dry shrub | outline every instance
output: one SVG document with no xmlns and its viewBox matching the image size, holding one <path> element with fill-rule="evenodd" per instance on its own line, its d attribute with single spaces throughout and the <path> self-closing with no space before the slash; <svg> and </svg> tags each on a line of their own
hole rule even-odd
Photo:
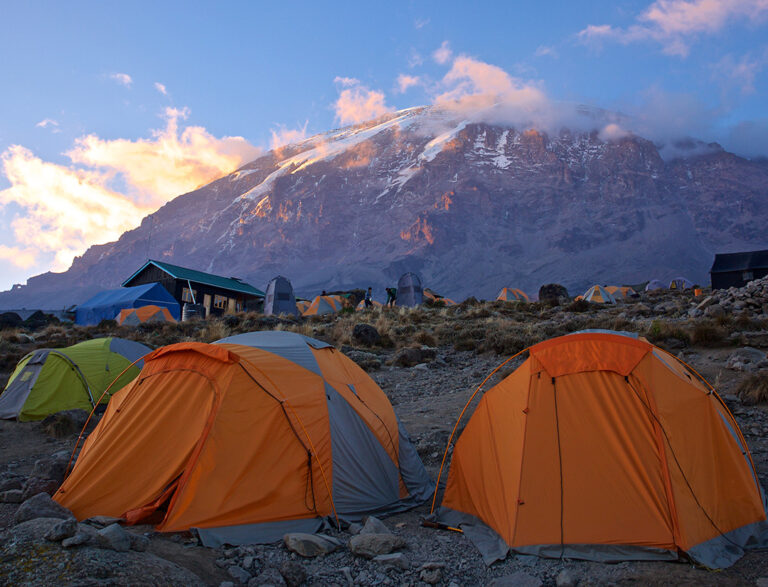
<svg viewBox="0 0 768 587">
<path fill-rule="evenodd" d="M 22 340 L 22 333 L 19 329 L 15 328 L 13 329 L 8 329 L 0 331 L 0 341 L 8 343 L 20 343 Z"/>
<path fill-rule="evenodd" d="M 593 305 L 589 302 L 585 300 L 581 299 L 572 302 L 568 305 L 563 308 L 564 311 L 578 313 L 587 312 L 593 309 Z"/>
<path fill-rule="evenodd" d="M 726 336 L 726 331 L 721 327 L 712 321 L 701 321 L 694 324 L 691 330 L 690 339 L 693 344 L 703 346 L 712 346 L 716 345 L 724 340 Z"/>
<path fill-rule="evenodd" d="M 201 329 L 198 336 L 200 342 L 211 343 L 230 335 L 230 327 L 228 326 L 222 321 L 218 319 L 213 319 L 208 321 L 206 325 Z"/>
<path fill-rule="evenodd" d="M 758 373 L 752 375 L 742 382 L 738 388 L 737 393 L 743 403 L 749 405 L 760 404 L 764 404 L 768 403 L 768 374 L 764 373 Z"/>
<path fill-rule="evenodd" d="M 680 325 L 660 320 L 654 320 L 645 333 L 646 338 L 653 343 L 663 341 L 672 338 L 680 340 L 687 344 L 690 342 L 690 335 Z"/>
<path fill-rule="evenodd" d="M 432 333 L 425 330 L 420 330 L 412 339 L 420 344 L 424 344 L 428 346 L 437 346 L 437 340 Z"/>
</svg>

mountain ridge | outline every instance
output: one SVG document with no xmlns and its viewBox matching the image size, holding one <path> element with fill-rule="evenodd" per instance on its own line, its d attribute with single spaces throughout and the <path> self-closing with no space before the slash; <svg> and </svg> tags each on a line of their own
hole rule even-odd
<svg viewBox="0 0 768 587">
<path fill-rule="evenodd" d="M 420 272 L 426 285 L 449 297 L 490 297 L 507 284 L 534 293 L 543 282 L 559 282 L 576 292 L 594 282 L 636 283 L 653 278 L 668 279 L 680 274 L 705 284 L 714 253 L 768 247 L 763 228 L 768 218 L 768 162 L 745 160 L 712 144 L 682 141 L 677 150 L 694 154 L 665 161 L 655 143 L 631 134 L 603 141 L 598 130 L 550 133 L 482 122 L 425 107 L 399 111 L 360 125 L 333 130 L 269 152 L 228 175 L 168 202 L 115 242 L 91 247 L 74 261 L 68 272 L 31 277 L 26 285 L 0 294 L 0 307 L 45 307 L 53 295 L 60 305 L 80 302 L 99 289 L 116 287 L 149 257 L 214 273 L 237 276 L 260 288 L 277 273 L 289 276 L 299 294 L 310 295 L 322 289 L 371 286 L 380 292 L 406 270 Z"/>
</svg>

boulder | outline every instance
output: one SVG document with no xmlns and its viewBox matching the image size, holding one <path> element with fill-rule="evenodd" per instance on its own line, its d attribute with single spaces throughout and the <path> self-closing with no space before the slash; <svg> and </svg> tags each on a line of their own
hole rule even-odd
<svg viewBox="0 0 768 587">
<path fill-rule="evenodd" d="M 407 557 L 401 552 L 379 555 L 373 558 L 373 561 L 378 563 L 386 567 L 390 567 L 402 570 L 407 570 L 410 568 L 411 564 Z"/>
<path fill-rule="evenodd" d="M 45 493 L 52 496 L 56 492 L 60 485 L 58 481 L 50 479 L 45 479 L 37 477 L 29 477 L 25 483 L 23 490 L 22 501 L 26 500 L 40 493 Z"/>
<path fill-rule="evenodd" d="M 75 535 L 69 538 L 64 539 L 61 544 L 65 548 L 70 548 L 78 546 L 91 544 L 98 545 L 102 544 L 102 539 L 97 530 L 85 524 L 79 524 Z"/>
<path fill-rule="evenodd" d="M 367 352 L 355 350 L 345 351 L 346 356 L 356 363 L 359 366 L 366 371 L 373 371 L 381 368 L 382 362 L 379 357 L 375 354 Z"/>
<path fill-rule="evenodd" d="M 286 586 L 286 582 L 278 569 L 274 567 L 269 567 L 257 576 L 249 580 L 248 587 L 282 587 Z"/>
<path fill-rule="evenodd" d="M 31 519 L 11 527 L 4 531 L 0 536 L 0 558 L 2 558 L 2 548 L 4 539 L 10 539 L 12 543 L 20 542 L 18 543 L 32 542 L 38 544 L 45 541 L 46 537 L 62 520 L 58 518 L 45 518 L 39 518 Z"/>
<path fill-rule="evenodd" d="M 251 578 L 251 574 L 240 566 L 236 565 L 232 565 L 227 568 L 227 571 L 230 577 L 232 577 L 237 583 L 244 584 L 248 584 Z"/>
<path fill-rule="evenodd" d="M 296 533 L 289 533 L 284 536 L 284 542 L 287 549 L 304 557 L 314 557 L 332 552 L 339 548 L 342 544 L 338 539 L 328 536 L 320 534 Z"/>
<path fill-rule="evenodd" d="M 131 547 L 131 540 L 129 534 L 118 524 L 112 524 L 98 531 L 97 532 L 103 540 L 104 547 L 109 548 L 118 552 L 127 552 Z"/>
<path fill-rule="evenodd" d="M 103 528 L 107 526 L 126 521 L 122 518 L 120 518 L 109 516 L 93 516 L 83 521 L 83 523 L 93 526 L 97 528 Z"/>
<path fill-rule="evenodd" d="M 19 475 L 12 474 L 0 477 L 0 493 L 10 490 L 22 490 L 24 485 L 25 479 Z"/>
<path fill-rule="evenodd" d="M 753 371 L 760 367 L 766 360 L 766 353 L 752 347 L 744 347 L 731 353 L 726 363 L 726 368 L 733 370 L 746 371 Z"/>
<path fill-rule="evenodd" d="M 30 476 L 42 479 L 48 479 L 56 481 L 59 484 L 63 483 L 69 461 L 71 454 L 69 451 L 60 451 L 51 456 L 43 458 L 36 461 L 34 465 L 33 470 Z"/>
<path fill-rule="evenodd" d="M 42 426 L 46 433 L 53 437 L 63 439 L 80 433 L 85 425 L 89 415 L 87 411 L 79 409 L 72 409 L 55 413 L 45 418 L 42 422 Z"/>
<path fill-rule="evenodd" d="M 436 355 L 436 350 L 429 347 L 423 347 L 419 348 L 413 347 L 407 347 L 399 350 L 395 355 L 391 361 L 393 365 L 405 367 L 411 367 L 419 364 L 428 362 L 434 359 Z"/>
<path fill-rule="evenodd" d="M 387 527 L 384 523 L 377 518 L 373 516 L 368 516 L 361 531 L 358 533 L 363 534 L 391 534 L 390 530 Z"/>
<path fill-rule="evenodd" d="M 131 532 L 127 532 L 130 540 L 130 549 L 139 552 L 145 552 L 148 548 L 150 543 L 150 539 L 143 535 L 139 534 L 135 534 Z"/>
<path fill-rule="evenodd" d="M 68 518 L 70 519 L 61 520 L 46 533 L 45 538 L 50 541 L 56 542 L 60 542 L 65 539 L 73 536 L 77 533 L 78 527 L 77 521 L 73 518 Z"/>
<path fill-rule="evenodd" d="M 14 524 L 19 524 L 37 518 L 50 518 L 69 519 L 74 517 L 71 511 L 52 500 L 48 494 L 44 493 L 40 493 L 30 498 L 23 502 L 15 514 L 14 519 Z"/>
<path fill-rule="evenodd" d="M 707 307 L 704 311 L 704 315 L 707 317 L 713 318 L 725 315 L 725 310 L 721 304 L 716 303 Z"/>
<path fill-rule="evenodd" d="M 538 298 L 540 302 L 556 305 L 564 304 L 570 300 L 569 294 L 566 288 L 559 284 L 544 284 L 539 290 Z"/>
<path fill-rule="evenodd" d="M 17 504 L 23 502 L 23 491 L 20 489 L 11 489 L 4 491 L 0 492 L 0 503 L 6 503 Z"/>
<path fill-rule="evenodd" d="M 307 579 L 307 574 L 306 570 L 302 564 L 296 561 L 292 561 L 288 560 L 283 562 L 280 567 L 280 573 L 289 587 L 298 587 L 304 583 Z"/>
<path fill-rule="evenodd" d="M 396 550 L 406 546 L 406 542 L 402 537 L 389 534 L 359 534 L 351 538 L 349 542 L 349 548 L 352 553 L 359 556 L 370 559 L 383 554 L 388 554 Z"/>
<path fill-rule="evenodd" d="M 444 567 L 445 569 L 446 564 L 441 562 L 429 562 L 422 565 L 419 570 L 419 577 L 421 581 L 432 585 L 439 583 L 442 578 Z"/>
<path fill-rule="evenodd" d="M 352 334 L 352 339 L 357 343 L 367 346 L 373 346 L 379 344 L 382 338 L 376 328 L 369 324 L 359 323 L 354 326 Z"/>
</svg>

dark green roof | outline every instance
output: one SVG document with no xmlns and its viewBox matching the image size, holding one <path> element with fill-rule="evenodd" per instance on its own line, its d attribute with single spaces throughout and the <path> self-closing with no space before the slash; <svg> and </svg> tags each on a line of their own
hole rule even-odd
<svg viewBox="0 0 768 587">
<path fill-rule="evenodd" d="M 256 296 L 264 297 L 264 292 L 246 283 L 234 278 L 228 278 L 207 273 L 171 264 L 150 259 L 128 279 L 124 281 L 122 285 L 126 286 L 142 271 L 151 264 L 157 267 L 175 278 L 219 288 L 251 295 Z"/>
</svg>

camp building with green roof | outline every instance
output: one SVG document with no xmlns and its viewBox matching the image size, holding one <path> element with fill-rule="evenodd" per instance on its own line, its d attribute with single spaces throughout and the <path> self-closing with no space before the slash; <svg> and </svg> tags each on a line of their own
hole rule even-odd
<svg viewBox="0 0 768 587">
<path fill-rule="evenodd" d="M 263 301 L 265 293 L 236 277 L 224 277 L 163 262 L 150 259 L 121 285 L 125 287 L 131 287 L 149 283 L 160 282 L 182 306 L 186 303 L 203 304 L 206 317 L 219 315 L 257 308 Z"/>
</svg>

